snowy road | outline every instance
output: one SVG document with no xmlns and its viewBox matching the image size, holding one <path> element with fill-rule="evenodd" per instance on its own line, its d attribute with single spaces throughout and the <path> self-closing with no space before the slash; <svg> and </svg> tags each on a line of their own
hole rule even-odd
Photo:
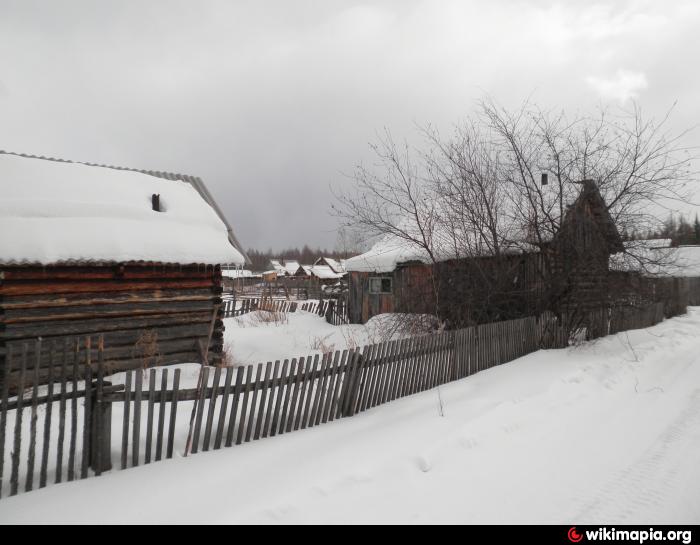
<svg viewBox="0 0 700 545">
<path fill-rule="evenodd" d="M 324 522 L 591 523 L 700 523 L 700 308 L 649 329 L 628 332 L 569 350 L 539 352 L 442 388 L 391 403 L 351 419 L 239 447 L 156 464 L 77 483 L 70 483 L 0 501 L 0 522 L 101 522 L 240 523 Z"/>
</svg>

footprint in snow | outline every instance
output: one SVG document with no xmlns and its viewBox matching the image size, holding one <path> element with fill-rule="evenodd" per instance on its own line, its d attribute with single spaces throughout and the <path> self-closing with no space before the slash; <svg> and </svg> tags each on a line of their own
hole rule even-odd
<svg viewBox="0 0 700 545">
<path fill-rule="evenodd" d="M 430 460 L 427 456 L 423 455 L 417 457 L 417 463 L 418 467 L 423 473 L 427 473 L 428 472 L 432 469 L 432 465 Z"/>
<path fill-rule="evenodd" d="M 478 443 L 476 439 L 472 437 L 465 437 L 460 440 L 460 445 L 464 448 L 468 450 L 475 449 L 478 445 Z"/>
<path fill-rule="evenodd" d="M 521 428 L 520 424 L 514 423 L 513 423 L 503 426 L 502 427 L 503 431 L 509 434 L 516 432 Z"/>
</svg>

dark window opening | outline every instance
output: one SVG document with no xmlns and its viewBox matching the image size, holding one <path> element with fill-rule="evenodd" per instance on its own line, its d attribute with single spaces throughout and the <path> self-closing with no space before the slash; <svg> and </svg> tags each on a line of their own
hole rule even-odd
<svg viewBox="0 0 700 545">
<path fill-rule="evenodd" d="M 369 279 L 369 290 L 371 294 L 392 294 L 392 279 L 390 278 L 375 277 Z"/>
</svg>

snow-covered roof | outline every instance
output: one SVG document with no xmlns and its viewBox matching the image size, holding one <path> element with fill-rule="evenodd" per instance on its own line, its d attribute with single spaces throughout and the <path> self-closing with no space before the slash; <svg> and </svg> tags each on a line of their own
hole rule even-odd
<svg viewBox="0 0 700 545">
<path fill-rule="evenodd" d="M 324 265 L 315 265 L 310 267 L 310 273 L 320 279 L 323 280 L 339 279 L 343 277 L 346 273 L 338 273 L 332 270 L 330 266 Z"/>
<path fill-rule="evenodd" d="M 336 273 L 346 273 L 345 264 L 345 260 L 338 260 L 331 258 L 325 257 L 321 257 L 316 260 L 315 265 L 320 265 L 324 263 L 332 269 Z"/>
<path fill-rule="evenodd" d="M 700 277 L 700 246 L 681 246 L 674 248 L 670 248 L 670 240 L 662 239 L 656 239 L 647 241 L 635 241 L 625 242 L 625 252 L 612 255 L 610 259 L 610 269 L 621 271 L 637 271 L 647 276 L 690 277 Z"/>
<path fill-rule="evenodd" d="M 390 234 L 381 239 L 367 252 L 346 260 L 345 267 L 348 272 L 365 272 L 384 273 L 394 271 L 399 264 L 414 262 L 432 264 L 432 259 L 426 250 L 413 241 L 400 238 Z M 441 241 L 436 232 L 433 237 L 433 253 L 436 261 L 444 261 L 461 258 L 493 255 L 489 248 L 471 248 L 466 251 L 460 249 L 446 237 Z M 524 242 L 507 244 L 507 249 L 500 250 L 506 254 L 515 255 L 539 250 L 536 246 Z"/>
<path fill-rule="evenodd" d="M 153 173 L 18 155 L 0 152 L 0 184 L 2 195 L 0 202 L 0 265 L 34 264 L 42 265 L 61 264 L 145 262 L 177 264 L 245 264 L 244 253 L 234 246 L 235 237 L 203 186 L 197 187 L 192 180 L 185 180 L 163 173 Z M 160 195 L 161 212 L 152 211 L 151 199 L 154 194 Z"/>
<path fill-rule="evenodd" d="M 254 275 L 251 270 L 241 269 L 222 269 L 222 276 L 228 278 L 234 279 L 245 278 L 250 278 L 261 275 Z"/>
<path fill-rule="evenodd" d="M 295 260 L 285 260 L 284 265 L 284 270 L 286 274 L 291 276 L 292 275 L 296 274 L 300 266 L 299 262 Z"/>
</svg>

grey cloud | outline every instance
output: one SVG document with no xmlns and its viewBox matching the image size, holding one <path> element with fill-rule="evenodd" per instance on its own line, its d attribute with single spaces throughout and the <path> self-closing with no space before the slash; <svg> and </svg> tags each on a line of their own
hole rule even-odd
<svg viewBox="0 0 700 545">
<path fill-rule="evenodd" d="M 217 196 L 245 246 L 276 247 L 305 243 L 333 246 L 336 224 L 328 212 L 331 195 L 328 186 L 346 183 L 342 173 L 368 157 L 367 142 L 386 125 L 398 137 L 414 138 L 414 123 L 432 122 L 446 128 L 470 112 L 476 100 L 487 92 L 506 105 L 515 105 L 531 94 L 545 107 L 587 109 L 606 99 L 586 82 L 592 78 L 611 78 L 621 71 L 644 75 L 647 85 L 636 89 L 637 98 L 649 113 L 662 114 L 676 100 L 680 127 L 700 122 L 697 100 L 700 78 L 691 67 L 700 44 L 695 31 L 700 20 L 697 2 L 602 2 L 591 8 L 580 3 L 533 0 L 506 2 L 391 0 L 374 2 L 322 1 L 77 1 L 0 0 L 0 79 L 11 92 L 0 93 L 0 148 L 106 163 L 191 173 L 202 176 Z"/>
</svg>

